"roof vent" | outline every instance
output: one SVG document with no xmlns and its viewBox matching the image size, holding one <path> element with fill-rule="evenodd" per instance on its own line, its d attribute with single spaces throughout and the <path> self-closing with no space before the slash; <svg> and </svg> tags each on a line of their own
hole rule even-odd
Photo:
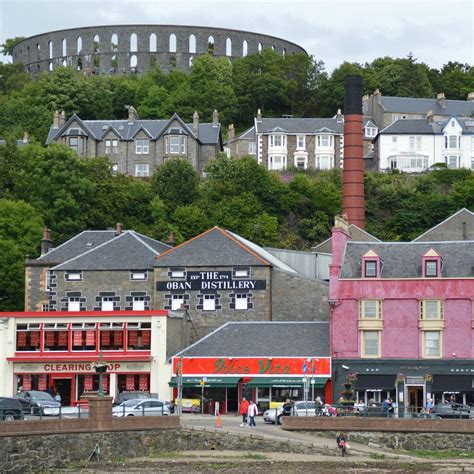
<svg viewBox="0 0 474 474">
<path fill-rule="evenodd" d="M 107 125 L 103 125 L 102 128 L 102 130 L 106 130 L 110 127 Z"/>
<path fill-rule="evenodd" d="M 93 245 L 93 243 L 91 242 L 87 242 L 86 245 L 86 247 L 92 247 Z"/>
<path fill-rule="evenodd" d="M 124 130 L 124 125 L 119 125 L 118 130 Z"/>
</svg>

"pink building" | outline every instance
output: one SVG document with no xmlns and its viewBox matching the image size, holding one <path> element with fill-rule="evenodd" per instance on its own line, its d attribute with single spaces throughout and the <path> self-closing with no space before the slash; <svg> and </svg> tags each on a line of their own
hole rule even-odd
<svg viewBox="0 0 474 474">
<path fill-rule="evenodd" d="M 418 239 L 412 242 L 352 242 L 348 222 L 343 218 L 337 217 L 332 236 L 332 263 L 330 267 L 330 303 L 331 311 L 330 334 L 331 354 L 333 358 L 333 398 L 337 400 L 349 374 L 357 373 L 357 379 L 350 388 L 358 400 L 381 402 L 388 397 L 402 405 L 420 409 L 428 398 L 434 398 L 435 403 L 450 399 L 461 403 L 474 404 L 474 241 L 472 234 L 474 227 L 474 214 L 465 209 L 435 227 L 436 232 L 427 231 L 424 236 L 432 235 L 434 240 Z M 460 240 L 452 240 L 453 235 Z"/>
</svg>

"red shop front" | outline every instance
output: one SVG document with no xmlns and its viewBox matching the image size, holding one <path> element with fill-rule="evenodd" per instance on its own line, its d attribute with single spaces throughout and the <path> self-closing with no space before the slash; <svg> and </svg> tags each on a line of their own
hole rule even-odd
<svg viewBox="0 0 474 474">
<path fill-rule="evenodd" d="M 178 376 L 181 375 L 182 391 L 182 400 L 191 400 L 199 402 L 202 398 L 219 402 L 221 413 L 237 412 L 242 397 L 256 401 L 260 412 L 278 405 L 287 399 L 298 400 L 306 399 L 311 400 L 320 397 L 327 403 L 331 403 L 331 359 L 327 357 L 209 357 L 183 357 L 173 357 L 173 377 L 169 383 L 174 389 L 174 399 L 178 397 L 177 387 L 178 383 Z"/>
</svg>

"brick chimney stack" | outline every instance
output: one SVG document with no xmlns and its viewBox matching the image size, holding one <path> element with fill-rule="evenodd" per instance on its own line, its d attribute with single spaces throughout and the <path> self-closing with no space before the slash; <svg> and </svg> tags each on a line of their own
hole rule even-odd
<svg viewBox="0 0 474 474">
<path fill-rule="evenodd" d="M 235 137 L 235 131 L 234 126 L 233 124 L 229 124 L 228 129 L 228 134 L 227 138 L 229 141 L 234 139 Z"/>
<path fill-rule="evenodd" d="M 56 110 L 53 115 L 53 128 L 59 128 L 60 116 L 60 114 L 58 110 Z"/>
<path fill-rule="evenodd" d="M 345 78 L 344 124 L 344 152 L 343 175 L 343 212 L 347 215 L 349 223 L 357 225 L 361 229 L 365 229 L 365 208 L 364 185 L 363 140 L 362 93 L 362 77 L 357 75 L 350 75 Z"/>
<path fill-rule="evenodd" d="M 426 115 L 426 120 L 427 118 L 428 123 L 433 123 L 434 119 L 434 114 L 432 110 L 429 110 Z"/>
<path fill-rule="evenodd" d="M 133 106 L 129 105 L 125 105 L 126 110 L 127 108 L 128 114 L 128 122 L 129 124 L 133 124 L 136 120 L 139 120 L 139 116 L 137 111 Z"/>
<path fill-rule="evenodd" d="M 474 92 L 469 92 L 467 96 L 467 101 L 472 102 L 474 102 Z"/>
<path fill-rule="evenodd" d="M 46 227 L 45 225 L 43 233 L 43 237 L 41 241 L 41 256 L 45 255 L 46 254 L 50 251 L 52 247 L 51 230 Z"/>
<path fill-rule="evenodd" d="M 120 223 L 116 223 L 115 232 L 114 232 L 116 237 L 122 234 L 123 232 L 123 225 Z"/>
<path fill-rule="evenodd" d="M 260 107 L 257 111 L 257 117 L 256 115 L 257 120 L 261 120 L 262 118 L 262 113 Z"/>
<path fill-rule="evenodd" d="M 197 111 L 195 111 L 193 115 L 193 130 L 196 136 L 199 137 L 199 119 L 200 119 L 199 115 Z"/>
<path fill-rule="evenodd" d="M 214 109 L 213 114 L 213 116 L 212 120 L 213 126 L 217 126 L 219 123 L 219 114 L 217 110 L 218 109 Z"/>
<path fill-rule="evenodd" d="M 437 94 L 437 98 L 436 100 L 439 105 L 444 109 L 446 106 L 446 101 L 445 94 L 442 92 Z"/>
<path fill-rule="evenodd" d="M 174 247 L 176 245 L 175 236 L 173 232 L 170 232 L 168 236 L 168 240 L 167 243 L 170 247 Z"/>
</svg>

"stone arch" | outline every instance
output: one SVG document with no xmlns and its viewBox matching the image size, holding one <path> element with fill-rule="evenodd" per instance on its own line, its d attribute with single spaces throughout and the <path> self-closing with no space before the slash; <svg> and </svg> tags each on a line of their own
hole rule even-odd
<svg viewBox="0 0 474 474">
<path fill-rule="evenodd" d="M 118 50 L 118 35 L 115 33 L 114 32 L 111 36 L 111 51 L 113 52 L 117 52 Z"/>
<path fill-rule="evenodd" d="M 50 61 L 48 67 L 49 71 L 53 71 L 53 62 Z"/>
<path fill-rule="evenodd" d="M 64 37 L 61 41 L 61 48 L 62 56 L 67 56 L 67 41 Z"/>
<path fill-rule="evenodd" d="M 93 38 L 93 52 L 95 53 L 99 53 L 100 51 L 100 38 L 98 34 L 95 34 Z"/>
<path fill-rule="evenodd" d="M 226 40 L 226 56 L 232 56 L 232 41 L 230 37 L 229 36 Z"/>
<path fill-rule="evenodd" d="M 190 56 L 189 59 L 189 68 L 193 67 L 192 66 L 194 57 L 192 56 Z"/>
<path fill-rule="evenodd" d="M 175 34 L 173 32 L 169 37 L 169 52 L 172 53 L 176 53 L 177 49 L 177 39 Z"/>
<path fill-rule="evenodd" d="M 243 40 L 242 47 L 242 56 L 245 57 L 248 55 L 248 44 L 247 40 Z"/>
<path fill-rule="evenodd" d="M 213 55 L 214 55 L 215 49 L 215 41 L 213 36 L 212 35 L 208 37 L 207 48 L 207 50 L 208 54 Z"/>
<path fill-rule="evenodd" d="M 83 62 L 81 57 L 80 56 L 77 60 L 77 70 L 80 71 L 83 69 Z"/>
<path fill-rule="evenodd" d="M 40 59 L 41 51 L 41 47 L 40 43 L 37 43 L 36 46 L 36 50 L 38 59 Z"/>
<path fill-rule="evenodd" d="M 189 37 L 189 50 L 188 48 L 189 53 L 194 54 L 196 53 L 196 36 L 193 34 L 192 33 Z"/>
<path fill-rule="evenodd" d="M 138 38 L 136 33 L 132 33 L 130 36 L 130 52 L 137 52 L 138 42 Z"/>
<path fill-rule="evenodd" d="M 135 54 L 130 57 L 130 68 L 134 68 L 136 69 L 138 64 L 138 60 L 137 55 L 136 56 Z"/>
<path fill-rule="evenodd" d="M 63 59 L 62 64 L 63 67 L 67 67 L 68 65 L 67 60 L 65 59 Z"/>
<path fill-rule="evenodd" d="M 258 44 L 258 47 L 257 48 L 259 53 L 261 53 L 263 50 L 263 45 L 260 41 Z"/>
<path fill-rule="evenodd" d="M 271 47 L 272 51 L 275 51 L 276 48 L 274 44 L 273 43 Z"/>
<path fill-rule="evenodd" d="M 282 55 L 284 59 L 286 56 L 287 51 L 286 48 L 283 48 L 282 51 Z"/>
<path fill-rule="evenodd" d="M 51 39 L 48 43 L 48 58 L 51 59 L 52 59 L 53 55 L 53 43 Z M 52 63 L 49 64 L 52 65 Z M 51 68 L 50 70 L 52 70 Z"/>
<path fill-rule="evenodd" d="M 78 36 L 76 40 L 76 54 L 81 54 L 82 52 L 83 45 L 82 42 L 82 37 L 80 36 Z"/>
<path fill-rule="evenodd" d="M 157 52 L 157 36 L 155 33 L 151 33 L 149 39 L 149 51 L 152 52 Z"/>
</svg>

